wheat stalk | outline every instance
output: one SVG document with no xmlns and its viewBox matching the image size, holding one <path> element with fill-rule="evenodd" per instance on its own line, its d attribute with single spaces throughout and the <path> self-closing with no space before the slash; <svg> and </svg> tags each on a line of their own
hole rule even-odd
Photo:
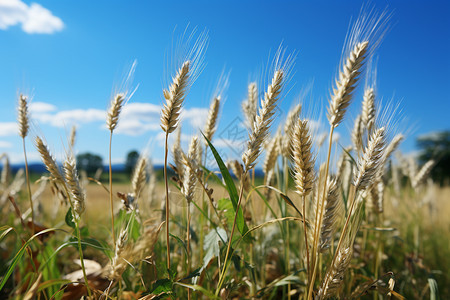
<svg viewBox="0 0 450 300">
<path fill-rule="evenodd" d="M 76 139 L 76 126 L 72 126 L 70 135 L 69 144 L 71 149 L 73 149 L 75 145 Z"/>
<path fill-rule="evenodd" d="M 329 298 L 337 294 L 341 286 L 343 281 L 344 275 L 351 261 L 352 255 L 352 251 L 351 247 L 346 247 L 339 251 L 336 259 L 334 263 L 330 269 L 327 273 L 323 282 L 318 292 L 318 299 L 322 299 Z"/>
<path fill-rule="evenodd" d="M 360 115 L 359 114 L 355 121 L 353 129 L 351 135 L 352 142 L 356 151 L 357 152 L 358 152 L 362 151 L 363 147 L 362 130 L 363 126 L 362 116 Z"/>
<path fill-rule="evenodd" d="M 416 175 L 412 178 L 411 183 L 413 188 L 416 189 L 423 183 L 428 176 L 434 166 L 435 166 L 436 162 L 435 160 L 431 159 L 424 164 Z"/>
<path fill-rule="evenodd" d="M 125 103 L 125 94 L 121 93 L 117 93 L 119 94 L 116 94 L 111 102 L 107 115 L 106 124 L 107 124 L 107 128 L 112 132 L 117 127 L 120 113 Z"/>
<path fill-rule="evenodd" d="M 47 146 L 40 137 L 36 137 L 35 140 L 35 145 L 37 149 L 40 154 L 46 168 L 49 171 L 53 178 L 61 183 L 64 183 L 64 180 L 55 161 L 55 160 L 51 154 Z"/>
<path fill-rule="evenodd" d="M 292 147 L 291 145 L 292 141 L 292 137 L 295 126 L 300 114 L 301 110 L 301 104 L 297 104 L 294 108 L 290 110 L 287 116 L 284 127 L 284 134 L 282 140 L 281 139 L 282 145 L 282 153 L 285 157 L 292 158 L 293 153 L 292 152 Z"/>
<path fill-rule="evenodd" d="M 272 81 L 268 88 L 264 98 L 261 102 L 261 107 L 259 111 L 259 115 L 256 116 L 254 124 L 254 128 L 249 135 L 249 140 L 247 146 L 247 150 L 243 153 L 242 158 L 244 166 L 247 171 L 255 166 L 255 162 L 261 152 L 261 145 L 267 136 L 276 104 L 277 101 L 282 89 L 283 77 L 283 70 L 277 70 L 274 74 Z"/>
<path fill-rule="evenodd" d="M 3 167 L 1 173 L 1 178 L 0 182 L 2 186 L 6 188 L 8 185 L 10 180 L 11 174 L 11 169 L 9 159 L 7 155 L 5 154 L 3 154 L 0 158 L 4 158 Z"/>
<path fill-rule="evenodd" d="M 28 107 L 27 98 L 24 94 L 20 94 L 19 98 L 18 113 L 19 134 L 24 139 L 27 135 L 29 130 L 29 118 Z"/>
<path fill-rule="evenodd" d="M 375 103 L 375 91 L 373 87 L 366 87 L 364 91 L 362 107 L 361 119 L 362 123 L 367 130 L 368 133 L 370 134 L 372 128 L 375 123 L 376 112 Z"/>
<path fill-rule="evenodd" d="M 195 168 L 196 164 L 198 147 L 198 137 L 194 136 L 191 140 L 188 151 L 188 155 L 184 157 L 183 162 L 185 167 L 185 171 L 184 173 L 182 189 L 181 190 L 189 204 L 194 198 L 194 191 L 197 180 L 196 172 Z"/>
<path fill-rule="evenodd" d="M 307 120 L 302 120 L 298 119 L 293 130 L 292 139 L 292 149 L 294 165 L 294 181 L 296 185 L 296 192 L 301 196 L 307 196 L 312 190 L 314 179 L 314 167 L 315 159 L 312 153 L 312 141 Z"/>
<path fill-rule="evenodd" d="M 71 195 L 73 202 L 74 211 L 79 219 L 85 208 L 85 194 L 80 185 L 78 173 L 76 167 L 76 162 L 74 157 L 71 154 L 66 160 L 63 165 L 64 173 L 64 177 L 67 184 L 68 189 Z"/>
<path fill-rule="evenodd" d="M 189 73 L 190 61 L 185 61 L 182 66 L 178 71 L 172 82 L 168 90 L 164 90 L 163 92 L 166 102 L 163 107 L 161 114 L 161 127 L 165 133 L 169 133 L 173 132 L 177 127 L 179 121 L 179 117 L 181 109 L 186 93 L 188 85 L 189 77 Z"/>
<path fill-rule="evenodd" d="M 218 114 L 219 112 L 221 96 L 217 96 L 216 98 L 215 96 L 211 103 L 206 123 L 204 128 L 204 132 L 203 132 L 206 138 L 211 141 L 212 138 L 216 130 Z M 205 143 L 207 143 L 206 141 L 205 139 Z"/>
<path fill-rule="evenodd" d="M 362 68 L 369 42 L 365 40 L 364 42 L 356 43 L 342 67 L 342 69 L 339 73 L 338 79 L 336 79 L 336 86 L 333 91 L 329 105 L 327 116 L 331 127 L 334 128 L 338 126 L 342 120 L 347 109 L 351 101 L 356 84 L 359 78 L 361 68 Z"/>
<path fill-rule="evenodd" d="M 385 129 L 386 128 L 382 127 L 374 131 L 370 138 L 367 146 L 364 151 L 363 155 L 358 161 L 358 170 L 354 177 L 354 183 L 356 190 L 365 189 L 370 186 L 373 180 L 383 164 L 385 146 L 386 144 Z"/>
<path fill-rule="evenodd" d="M 254 131 L 254 123 L 256 118 L 258 105 L 258 93 L 257 86 L 255 82 L 253 82 L 248 85 L 248 99 L 242 103 L 242 107 L 243 111 L 248 123 L 249 123 L 249 128 Z"/>
<path fill-rule="evenodd" d="M 278 147 L 280 136 L 278 133 L 272 139 L 269 143 L 267 148 L 266 155 L 263 166 L 263 171 L 266 177 L 267 177 L 268 174 L 274 167 L 279 154 Z"/>
<path fill-rule="evenodd" d="M 136 164 L 132 177 L 131 183 L 132 185 L 132 192 L 135 198 L 139 198 L 145 183 L 147 179 L 147 171 L 146 173 L 148 162 L 147 158 L 141 156 Z"/>
</svg>

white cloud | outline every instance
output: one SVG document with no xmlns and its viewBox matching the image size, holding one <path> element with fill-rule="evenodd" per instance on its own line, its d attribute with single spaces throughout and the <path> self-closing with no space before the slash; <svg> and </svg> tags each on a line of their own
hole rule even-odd
<svg viewBox="0 0 450 300">
<path fill-rule="evenodd" d="M 49 124 L 56 127 L 64 127 L 70 125 L 74 125 L 93 122 L 98 121 L 106 121 L 106 114 L 104 110 L 89 108 L 91 109 L 78 109 L 62 111 L 53 114 L 49 113 L 35 113 L 32 117 L 43 123 Z"/>
<path fill-rule="evenodd" d="M 0 148 L 12 148 L 13 144 L 9 142 L 5 141 L 0 141 Z"/>
<path fill-rule="evenodd" d="M 37 3 L 33 3 L 29 6 L 20 0 L 0 0 L 0 29 L 5 30 L 12 26 L 20 24 L 23 31 L 30 34 L 51 34 L 55 32 L 60 31 L 64 28 L 64 24 L 61 19 L 53 15 L 51 11 Z"/>
<path fill-rule="evenodd" d="M 0 122 L 0 136 L 11 136 L 18 135 L 18 128 L 17 123 L 13 122 Z"/>
<path fill-rule="evenodd" d="M 142 135 L 148 131 L 154 131 L 160 129 L 160 116 L 161 106 L 149 103 L 138 103 L 129 103 L 124 107 L 119 120 L 119 123 L 115 132 L 119 134 L 122 134 L 134 136 Z"/>
<path fill-rule="evenodd" d="M 42 102 L 31 102 L 29 106 L 30 111 L 33 113 L 45 113 L 55 111 L 57 110 L 56 106 L 53 105 L 53 104 Z"/>
<path fill-rule="evenodd" d="M 204 125 L 206 121 L 208 114 L 208 109 L 206 108 L 194 108 L 196 107 L 188 109 L 183 110 L 180 116 L 180 119 L 184 122 L 189 122 L 190 125 L 194 128 L 203 130 Z"/>
</svg>

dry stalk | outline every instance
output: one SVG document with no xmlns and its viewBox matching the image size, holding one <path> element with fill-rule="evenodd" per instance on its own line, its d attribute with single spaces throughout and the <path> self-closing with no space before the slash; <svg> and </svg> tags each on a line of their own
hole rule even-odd
<svg viewBox="0 0 450 300">
<path fill-rule="evenodd" d="M 292 150 L 292 135 L 301 111 L 301 104 L 297 104 L 294 108 L 290 110 L 287 116 L 284 127 L 284 133 L 283 137 L 281 141 L 282 145 L 281 154 L 286 157 L 291 159 L 293 155 Z"/>
<path fill-rule="evenodd" d="M 365 42 L 356 43 L 353 49 L 350 53 L 342 68 L 336 81 L 336 87 L 333 88 L 333 93 L 329 104 L 328 113 L 328 119 L 331 127 L 334 128 L 340 124 L 349 105 L 360 74 L 360 70 L 363 64 L 368 46 L 368 41 L 363 41 Z"/>
<path fill-rule="evenodd" d="M 178 125 L 180 112 L 187 90 L 189 78 L 189 73 L 190 61 L 185 61 L 182 66 L 178 71 L 176 75 L 173 79 L 173 81 L 168 90 L 164 90 L 163 92 L 166 103 L 165 103 L 161 113 L 161 129 L 168 134 L 172 132 L 176 129 Z"/>
<path fill-rule="evenodd" d="M 85 194 L 80 185 L 78 173 L 76 167 L 76 163 L 75 159 L 73 155 L 69 155 L 63 165 L 65 181 L 66 181 L 68 189 L 72 198 L 73 203 L 74 211 L 77 217 L 80 218 L 81 214 L 85 211 Z"/>
<path fill-rule="evenodd" d="M 385 128 L 381 127 L 373 132 L 373 133 L 370 137 L 367 147 L 365 148 L 363 156 L 358 160 L 358 170 L 353 180 L 356 190 L 363 190 L 368 188 L 372 184 L 376 174 L 378 173 L 384 162 L 385 144 L 386 146 Z"/>
<path fill-rule="evenodd" d="M 338 294 L 340 288 L 346 271 L 350 263 L 352 256 L 352 251 L 351 247 L 345 247 L 338 252 L 337 258 L 334 263 L 330 269 L 327 273 L 323 282 L 318 292 L 318 299 L 326 299 Z"/>
<path fill-rule="evenodd" d="M 412 178 L 411 183 L 413 188 L 417 190 L 418 187 L 427 179 L 429 174 L 434 166 L 435 166 L 436 162 L 435 160 L 430 160 L 425 163 L 416 175 Z"/>
<path fill-rule="evenodd" d="M 363 139 L 362 135 L 363 131 L 363 125 L 362 116 L 360 115 L 359 114 L 355 121 L 353 130 L 352 131 L 351 136 L 352 142 L 357 153 L 358 153 L 363 150 Z"/>
<path fill-rule="evenodd" d="M 220 103 L 221 97 L 219 96 L 215 97 L 211 103 L 206 123 L 204 129 L 204 134 L 207 139 L 211 141 L 212 138 L 216 130 L 218 116 L 220 105 Z M 205 143 L 207 143 L 206 141 L 205 139 Z"/>
<path fill-rule="evenodd" d="M 373 126 L 375 123 L 376 112 L 375 103 L 375 91 L 373 87 L 366 87 L 364 91 L 362 107 L 361 120 L 362 124 L 367 130 L 368 134 L 370 134 Z"/>
<path fill-rule="evenodd" d="M 260 156 L 261 151 L 261 145 L 266 138 L 272 121 L 272 117 L 275 113 L 276 101 L 277 101 L 282 89 L 283 77 L 283 70 L 277 70 L 274 74 L 272 81 L 268 88 L 264 98 L 261 102 L 261 107 L 259 111 L 259 115 L 256 116 L 254 124 L 254 130 L 249 134 L 249 138 L 247 150 L 243 153 L 242 158 L 246 172 L 247 171 L 255 166 L 256 159 Z"/>
<path fill-rule="evenodd" d="M 133 174 L 131 182 L 132 186 L 132 192 L 136 200 L 137 199 L 138 199 L 143 189 L 147 179 L 147 168 L 148 162 L 147 158 L 141 156 L 136 164 Z"/>
<path fill-rule="evenodd" d="M 189 73 L 190 61 L 186 60 L 173 79 L 173 81 L 168 90 L 163 90 L 164 97 L 166 101 L 161 113 L 161 127 L 165 133 L 165 147 L 164 170 L 165 190 L 166 194 L 165 205 L 166 241 L 167 253 L 167 268 L 170 269 L 170 252 L 169 229 L 169 218 L 170 214 L 169 197 L 167 171 L 168 143 L 169 133 L 173 132 L 178 126 L 180 112 L 182 104 L 186 94 L 189 81 Z"/>
<path fill-rule="evenodd" d="M 257 86 L 255 82 L 253 82 L 248 85 L 248 99 L 242 103 L 242 108 L 244 112 L 244 114 L 249 124 L 249 127 L 253 132 L 254 128 L 254 123 L 256 119 L 258 103 L 258 93 Z"/>
<path fill-rule="evenodd" d="M 276 134 L 269 143 L 266 153 L 266 155 L 263 166 L 263 171 L 265 175 L 266 179 L 268 175 L 268 174 L 274 167 L 278 157 L 279 152 L 278 151 L 278 147 L 280 136 L 280 135 Z"/>
</svg>

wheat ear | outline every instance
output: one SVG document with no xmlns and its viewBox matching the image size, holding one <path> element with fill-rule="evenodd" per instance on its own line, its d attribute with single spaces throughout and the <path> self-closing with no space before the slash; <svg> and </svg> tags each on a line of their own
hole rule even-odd
<svg viewBox="0 0 450 300">
<path fill-rule="evenodd" d="M 352 142 L 356 151 L 357 152 L 358 152 L 362 151 L 363 147 L 363 143 L 362 132 L 363 124 L 362 117 L 363 116 L 359 115 L 358 116 L 355 120 L 354 126 L 352 131 L 351 136 Z"/>
<path fill-rule="evenodd" d="M 359 78 L 360 70 L 363 65 L 369 42 L 365 41 L 356 44 L 342 67 L 342 69 L 339 73 L 338 79 L 336 79 L 336 86 L 333 91 L 329 105 L 327 116 L 331 127 L 334 128 L 338 126 L 342 120 L 352 98 L 354 89 Z"/>
<path fill-rule="evenodd" d="M 116 94 L 111 102 L 107 115 L 106 124 L 107 124 L 107 128 L 112 132 L 117 127 L 120 113 L 122 109 L 125 102 L 125 94 L 121 93 L 117 93 L 119 94 Z"/>
<path fill-rule="evenodd" d="M 435 166 L 436 162 L 435 160 L 429 160 L 423 165 L 417 174 L 413 177 L 411 181 L 412 185 L 413 188 L 416 189 L 425 181 L 434 166 Z"/>
<path fill-rule="evenodd" d="M 275 113 L 276 101 L 277 101 L 282 89 L 283 77 L 283 70 L 279 70 L 274 73 L 272 81 L 268 88 L 264 98 L 261 102 L 261 107 L 259 111 L 259 115 L 256 116 L 254 124 L 254 128 L 250 134 L 247 149 L 242 155 L 242 159 L 246 170 L 252 169 L 255 165 L 255 161 L 259 156 L 261 152 L 261 145 L 267 136 L 270 125 L 272 121 L 272 117 Z"/>
<path fill-rule="evenodd" d="M 76 167 L 76 162 L 74 157 L 71 154 L 66 160 L 63 165 L 64 173 L 64 177 L 71 196 L 72 197 L 74 210 L 78 218 L 79 218 L 85 209 L 85 194 L 80 185 L 78 173 Z"/>
<path fill-rule="evenodd" d="M 168 90 L 164 90 L 163 92 L 166 103 L 165 103 L 161 113 L 161 127 L 165 133 L 169 133 L 173 132 L 177 127 L 179 121 L 179 117 L 183 101 L 185 97 L 189 79 L 189 72 L 190 62 L 186 61 L 178 71 L 176 75 L 173 79 L 173 81 Z"/>
<path fill-rule="evenodd" d="M 69 144 L 72 150 L 74 148 L 76 140 L 76 126 L 72 126 L 70 135 Z"/>
<path fill-rule="evenodd" d="M 40 154 L 46 168 L 49 171 L 53 178 L 61 183 L 64 183 L 64 180 L 55 161 L 55 160 L 51 154 L 47 146 L 40 137 L 36 137 L 35 140 L 35 145 L 37 149 Z"/>
<path fill-rule="evenodd" d="M 285 157 L 292 158 L 293 152 L 292 154 L 292 149 L 291 144 L 293 139 L 292 138 L 293 132 L 301 111 L 301 104 L 297 104 L 294 108 L 290 110 L 287 116 L 284 126 L 284 133 L 282 141 L 282 153 Z"/>
<path fill-rule="evenodd" d="M 307 196 L 312 190 L 314 179 L 314 167 L 315 159 L 312 153 L 312 141 L 307 120 L 302 120 L 298 119 L 293 130 L 292 139 L 292 149 L 294 165 L 294 181 L 296 185 L 296 192 L 301 196 Z"/>
<path fill-rule="evenodd" d="M 131 184 L 132 182 L 132 191 L 136 200 L 140 195 L 143 189 L 147 179 L 147 168 L 148 162 L 147 158 L 141 156 L 136 164 L 132 177 Z"/>
<path fill-rule="evenodd" d="M 370 134 L 372 128 L 375 123 L 376 112 L 375 103 L 375 91 L 373 87 L 366 87 L 364 91 L 362 107 L 361 119 L 362 123 L 367 130 L 368 133 Z"/>
<path fill-rule="evenodd" d="M 210 105 L 209 111 L 206 123 L 204 129 L 204 134 L 207 139 L 211 141 L 212 138 L 216 130 L 216 127 L 219 110 L 221 97 L 217 95 L 212 101 Z M 205 143 L 207 143 L 206 141 L 205 139 Z"/>
<path fill-rule="evenodd" d="M 337 294 L 342 284 L 343 279 L 346 271 L 350 263 L 352 256 L 352 251 L 351 247 L 345 247 L 340 250 L 335 261 L 333 265 L 327 273 L 323 282 L 318 292 L 318 299 L 322 299 L 329 298 Z"/>
<path fill-rule="evenodd" d="M 367 147 L 366 147 L 362 156 L 358 161 L 358 170 L 354 177 L 354 183 L 356 190 L 365 189 L 371 185 L 376 175 L 383 164 L 384 153 L 386 142 L 385 132 L 385 128 L 382 127 L 374 131 L 370 137 Z"/>
<path fill-rule="evenodd" d="M 23 139 L 27 136 L 29 129 L 29 115 L 28 110 L 27 97 L 21 94 L 19 97 L 18 114 L 19 134 Z"/>
<path fill-rule="evenodd" d="M 254 124 L 257 112 L 258 100 L 258 94 L 257 85 L 254 81 L 248 85 L 248 99 L 242 103 L 242 108 L 245 116 L 249 124 L 250 129 L 254 131 Z"/>
<path fill-rule="evenodd" d="M 181 190 L 189 204 L 194 198 L 194 193 L 195 185 L 197 181 L 196 170 L 194 169 L 197 163 L 198 137 L 194 136 L 191 140 L 188 151 L 188 155 L 184 157 L 183 161 L 185 169 L 183 180 L 183 185 Z"/>
<path fill-rule="evenodd" d="M 280 136 L 278 133 L 272 139 L 269 143 L 268 147 L 267 148 L 266 155 L 263 166 L 263 172 L 267 178 L 268 174 L 274 167 L 279 154 L 278 147 Z M 265 183 L 268 184 L 268 182 Z"/>
</svg>

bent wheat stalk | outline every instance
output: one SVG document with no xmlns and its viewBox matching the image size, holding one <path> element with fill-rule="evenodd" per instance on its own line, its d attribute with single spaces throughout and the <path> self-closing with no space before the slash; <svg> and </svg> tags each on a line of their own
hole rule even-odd
<svg viewBox="0 0 450 300">
<path fill-rule="evenodd" d="M 168 147 L 168 141 L 169 133 L 173 132 L 177 128 L 179 121 L 179 116 L 188 85 L 190 61 L 186 61 L 178 71 L 176 75 L 173 79 L 173 81 L 168 90 L 163 90 L 164 97 L 166 101 L 161 113 L 161 127 L 165 133 L 165 147 L 164 170 L 165 192 L 166 192 L 165 211 L 166 238 L 167 256 L 167 268 L 170 269 L 170 252 L 169 229 L 169 218 L 170 214 L 169 197 L 168 184 L 167 169 Z"/>
</svg>

